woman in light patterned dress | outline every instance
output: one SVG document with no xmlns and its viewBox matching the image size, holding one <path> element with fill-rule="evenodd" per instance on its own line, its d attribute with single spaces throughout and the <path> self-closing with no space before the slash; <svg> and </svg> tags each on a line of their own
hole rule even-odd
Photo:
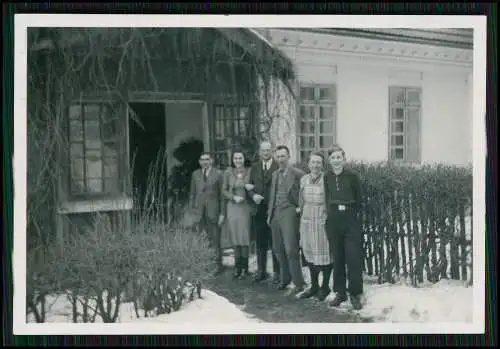
<svg viewBox="0 0 500 349">
<path fill-rule="evenodd" d="M 250 198 L 245 187 L 246 184 L 250 183 L 250 169 L 245 166 L 245 156 L 241 150 L 234 150 L 231 159 L 233 165 L 224 172 L 223 183 L 223 195 L 227 201 L 226 225 L 229 231 L 229 238 L 234 248 L 235 266 L 234 278 L 242 279 L 246 277 L 248 273 L 248 263 L 250 239 L 251 217 L 252 207 Z"/>
<path fill-rule="evenodd" d="M 300 240 L 303 256 L 310 271 L 311 281 L 311 287 L 303 293 L 298 296 L 301 298 L 309 298 L 314 296 L 321 301 L 325 299 L 330 292 L 329 283 L 332 270 L 333 259 L 331 255 L 328 241 L 325 230 L 326 212 L 323 177 L 324 157 L 321 152 L 313 152 L 309 157 L 309 161 L 308 165 L 311 172 L 302 177 L 300 184 L 300 193 L 299 197 L 301 218 L 300 221 Z M 321 271 L 323 278 L 321 286 L 319 284 L 319 275 Z"/>
</svg>

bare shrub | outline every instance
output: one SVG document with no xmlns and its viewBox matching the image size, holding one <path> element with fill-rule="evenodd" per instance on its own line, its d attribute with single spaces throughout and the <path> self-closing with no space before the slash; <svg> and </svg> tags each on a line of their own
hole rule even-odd
<svg viewBox="0 0 500 349">
<path fill-rule="evenodd" d="M 73 305 L 73 310 L 76 311 L 78 303 L 82 303 L 84 314 L 73 314 L 73 321 L 77 322 L 80 315 L 81 320 L 85 322 L 95 321 L 95 313 L 101 317 L 103 322 L 109 323 L 118 321 L 120 305 L 122 301 L 123 291 L 134 275 L 134 271 L 136 267 L 136 250 L 128 238 L 129 235 L 122 231 L 117 231 L 111 228 L 107 221 L 106 216 L 102 214 L 96 214 L 92 221 L 92 228 L 81 234 L 75 234 L 67 239 L 58 264 L 60 278 L 63 288 L 69 293 L 69 297 Z M 93 314 L 86 313 L 89 309 Z M 95 302 L 95 306 L 90 305 Z M 81 301 L 79 297 L 83 297 Z"/>
</svg>

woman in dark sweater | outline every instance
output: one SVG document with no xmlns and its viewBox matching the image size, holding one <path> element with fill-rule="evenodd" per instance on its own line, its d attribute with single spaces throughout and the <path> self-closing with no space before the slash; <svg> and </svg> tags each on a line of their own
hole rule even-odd
<svg viewBox="0 0 500 349">
<path fill-rule="evenodd" d="M 357 215 L 361 202 L 360 181 L 357 173 L 344 167 L 345 163 L 345 152 L 340 146 L 335 145 L 328 152 L 328 159 L 332 169 L 324 174 L 325 198 L 327 210 L 326 230 L 334 260 L 333 285 L 336 296 L 328 305 L 336 307 L 347 300 L 347 280 L 349 285 L 349 295 L 353 309 L 358 310 L 362 307 L 360 297 L 363 292 L 362 269 L 362 235 Z"/>
</svg>

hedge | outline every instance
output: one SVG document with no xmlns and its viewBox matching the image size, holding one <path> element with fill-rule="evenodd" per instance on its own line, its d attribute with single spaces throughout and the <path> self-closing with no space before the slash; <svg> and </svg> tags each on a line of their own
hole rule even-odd
<svg viewBox="0 0 500 349">
<path fill-rule="evenodd" d="M 356 171 L 360 176 L 363 194 L 362 208 L 360 214 L 360 221 L 364 236 L 364 270 L 369 275 L 377 275 L 379 283 L 396 281 L 402 277 L 411 282 L 414 286 L 425 281 L 434 282 L 447 278 L 472 282 L 472 168 L 446 165 L 403 166 L 389 163 L 371 163 L 351 162 L 346 165 Z M 303 169 L 307 168 L 303 165 L 299 165 Z"/>
</svg>

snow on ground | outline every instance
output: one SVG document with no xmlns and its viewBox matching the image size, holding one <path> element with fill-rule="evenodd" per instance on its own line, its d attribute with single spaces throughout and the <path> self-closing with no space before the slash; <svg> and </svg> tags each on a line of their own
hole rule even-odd
<svg viewBox="0 0 500 349">
<path fill-rule="evenodd" d="M 362 317 L 371 318 L 377 322 L 473 322 L 473 287 L 468 287 L 463 281 L 443 280 L 435 284 L 425 284 L 415 288 L 407 284 L 403 279 L 400 283 L 378 285 L 375 277 L 365 276 L 364 288 L 365 292 L 363 298 L 364 308 L 357 313 Z M 224 264 L 233 266 L 234 260 L 229 251 L 224 258 Z M 251 256 L 249 262 L 250 271 L 255 271 L 257 268 L 255 256 Z M 338 309 L 342 311 L 352 311 L 351 305 L 347 301 Z M 310 276 L 307 268 L 302 268 L 306 282 L 310 284 Z M 270 251 L 268 257 L 268 272 L 272 274 L 272 261 Z M 329 301 L 335 296 L 331 293 L 325 302 Z M 332 289 L 332 279 L 329 285 Z"/>
<path fill-rule="evenodd" d="M 202 299 L 196 299 L 183 305 L 179 311 L 154 317 L 136 319 L 133 303 L 125 303 L 120 306 L 119 322 L 141 322 L 145 321 L 162 322 L 177 324 L 184 324 L 189 323 L 195 324 L 218 323 L 222 324 L 227 323 L 241 323 L 239 324 L 263 322 L 246 313 L 240 308 L 226 299 L 209 290 L 202 290 Z M 48 308 L 46 322 L 49 323 L 68 323 L 72 322 L 72 306 L 65 295 L 47 297 Z M 27 319 L 28 322 L 35 322 L 34 317 L 30 314 Z M 102 322 L 101 318 L 97 317 L 96 322 Z M 142 317 L 143 311 L 139 311 Z"/>
</svg>

